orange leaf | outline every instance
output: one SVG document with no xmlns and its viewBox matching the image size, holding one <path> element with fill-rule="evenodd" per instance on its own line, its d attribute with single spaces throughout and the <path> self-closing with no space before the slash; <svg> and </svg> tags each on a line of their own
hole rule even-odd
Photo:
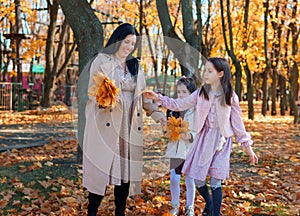
<svg viewBox="0 0 300 216">
<path fill-rule="evenodd" d="M 191 131 L 188 129 L 188 125 L 189 125 L 187 121 L 183 121 L 181 117 L 177 118 L 176 118 L 173 116 L 168 118 L 168 123 L 166 127 L 165 128 L 166 132 L 165 137 L 169 139 L 170 142 L 172 142 L 180 140 L 180 133 L 185 133 Z"/>
<path fill-rule="evenodd" d="M 2 209 L 6 207 L 8 203 L 8 201 L 4 200 L 0 200 L 0 209 Z"/>
<path fill-rule="evenodd" d="M 289 160 L 292 162 L 298 162 L 299 160 L 297 157 L 293 156 L 291 156 Z"/>
</svg>

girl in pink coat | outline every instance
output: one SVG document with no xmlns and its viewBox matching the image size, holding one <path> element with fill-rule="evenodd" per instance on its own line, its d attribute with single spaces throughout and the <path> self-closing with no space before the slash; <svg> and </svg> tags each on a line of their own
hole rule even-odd
<svg viewBox="0 0 300 216">
<path fill-rule="evenodd" d="M 196 106 L 194 128 L 197 134 L 195 138 L 193 146 L 190 153 L 187 157 L 183 167 L 182 172 L 188 176 L 195 179 L 196 188 L 206 201 L 206 205 L 202 215 L 210 215 L 219 216 L 222 200 L 222 194 L 221 181 L 229 177 L 230 157 L 232 146 L 232 136 L 235 135 L 236 139 L 246 151 L 250 158 L 250 163 L 256 164 L 259 160 L 251 147 L 253 143 L 250 136 L 246 131 L 242 120 L 238 97 L 232 90 L 230 66 L 226 59 L 216 57 L 214 58 L 209 58 L 205 66 L 205 70 L 203 76 L 204 85 L 188 97 L 183 99 L 174 99 L 151 92 L 144 93 L 145 97 L 152 99 L 168 109 L 176 111 L 185 110 L 190 108 Z M 210 181 L 212 196 L 210 196 L 206 182 L 206 176 L 210 176 Z"/>
</svg>

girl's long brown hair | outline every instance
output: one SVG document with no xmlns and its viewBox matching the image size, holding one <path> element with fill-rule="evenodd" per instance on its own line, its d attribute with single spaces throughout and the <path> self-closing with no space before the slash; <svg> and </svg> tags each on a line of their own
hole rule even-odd
<svg viewBox="0 0 300 216">
<path fill-rule="evenodd" d="M 218 73 L 219 72 L 223 71 L 224 73 L 223 77 L 221 79 L 221 84 L 223 92 L 222 97 L 221 104 L 224 104 L 231 105 L 231 99 L 233 92 L 233 90 L 231 82 L 231 76 L 230 67 L 228 61 L 224 58 L 217 57 L 213 57 L 208 59 L 208 62 L 211 62 L 214 66 Z M 199 95 L 199 96 L 203 95 L 206 100 L 209 100 L 209 98 L 208 94 L 211 89 L 211 86 L 208 84 L 204 84 L 201 89 Z"/>
</svg>

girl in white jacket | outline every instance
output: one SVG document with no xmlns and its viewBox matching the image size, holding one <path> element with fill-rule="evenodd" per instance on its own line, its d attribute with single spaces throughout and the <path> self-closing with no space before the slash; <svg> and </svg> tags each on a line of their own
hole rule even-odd
<svg viewBox="0 0 300 216">
<path fill-rule="evenodd" d="M 181 174 L 181 169 L 185 159 L 188 153 L 192 146 L 195 135 L 193 128 L 194 128 L 194 114 L 195 108 L 190 108 L 190 109 L 180 112 L 167 111 L 167 117 L 174 116 L 177 118 L 181 116 L 181 118 L 189 123 L 190 132 L 186 133 L 181 133 L 180 140 L 173 142 L 169 142 L 167 148 L 166 153 L 166 157 L 170 157 L 170 187 L 172 202 L 172 208 L 170 212 L 173 215 L 179 215 L 180 182 Z M 195 186 L 194 179 L 186 176 L 185 182 L 186 186 L 186 215 L 190 216 L 194 216 L 194 206 L 195 190 Z M 196 85 L 192 78 L 183 77 L 178 80 L 177 85 L 177 98 L 184 98 L 188 96 L 196 90 Z"/>
</svg>

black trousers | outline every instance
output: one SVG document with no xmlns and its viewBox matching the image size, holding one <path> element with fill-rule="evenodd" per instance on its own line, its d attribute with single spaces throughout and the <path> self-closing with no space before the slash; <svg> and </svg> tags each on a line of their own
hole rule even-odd
<svg viewBox="0 0 300 216">
<path fill-rule="evenodd" d="M 115 206 L 116 206 L 115 211 L 115 216 L 125 216 L 126 201 L 129 194 L 129 189 L 130 183 L 123 183 L 122 181 L 121 185 L 116 185 L 114 186 Z M 89 192 L 88 199 L 89 202 L 88 207 L 88 216 L 96 216 L 98 211 L 98 208 L 104 196 L 96 194 Z"/>
</svg>

